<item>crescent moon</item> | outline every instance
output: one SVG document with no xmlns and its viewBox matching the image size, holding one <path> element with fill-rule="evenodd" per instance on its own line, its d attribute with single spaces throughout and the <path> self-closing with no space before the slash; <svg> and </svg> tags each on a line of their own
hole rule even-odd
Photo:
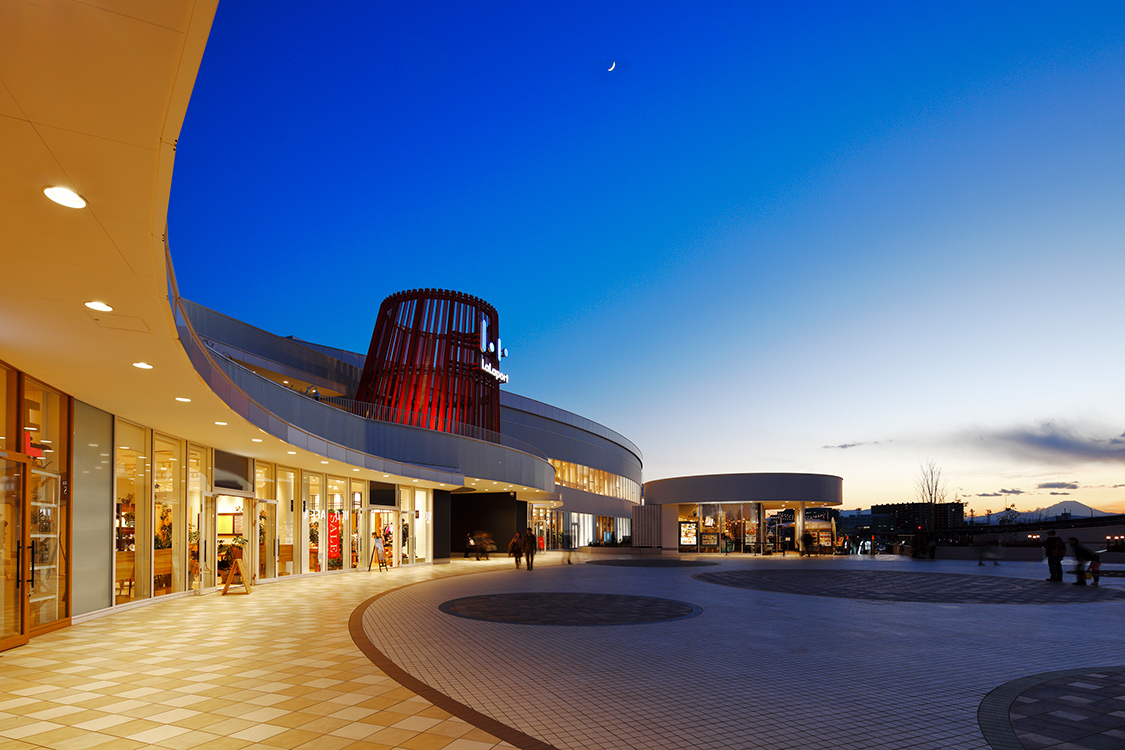
<svg viewBox="0 0 1125 750">
<path fill-rule="evenodd" d="M 612 71 L 614 70 L 616 63 L 614 60 L 607 72 Z"/>
</svg>

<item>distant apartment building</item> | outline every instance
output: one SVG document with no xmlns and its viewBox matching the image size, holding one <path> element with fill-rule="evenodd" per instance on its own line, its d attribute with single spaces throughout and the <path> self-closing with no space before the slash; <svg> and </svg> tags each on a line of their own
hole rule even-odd
<svg viewBox="0 0 1125 750">
<path fill-rule="evenodd" d="M 942 503 L 926 503 L 914 502 L 878 505 L 874 505 L 871 510 L 872 516 L 884 516 L 891 519 L 896 531 L 905 531 L 948 529 L 964 525 L 964 502 Z"/>
</svg>

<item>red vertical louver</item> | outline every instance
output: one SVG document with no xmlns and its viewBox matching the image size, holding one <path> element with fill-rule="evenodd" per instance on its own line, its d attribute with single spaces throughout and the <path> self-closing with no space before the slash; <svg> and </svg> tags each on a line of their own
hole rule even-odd
<svg viewBox="0 0 1125 750">
<path fill-rule="evenodd" d="M 380 306 L 356 400 L 373 404 L 373 418 L 441 431 L 470 434 L 477 428 L 499 432 L 499 380 L 481 367 L 485 361 L 498 373 L 500 356 L 498 315 L 494 307 L 479 298 L 453 291 L 427 289 L 400 292 L 387 297 Z M 482 324 L 487 336 L 482 347 Z"/>
</svg>

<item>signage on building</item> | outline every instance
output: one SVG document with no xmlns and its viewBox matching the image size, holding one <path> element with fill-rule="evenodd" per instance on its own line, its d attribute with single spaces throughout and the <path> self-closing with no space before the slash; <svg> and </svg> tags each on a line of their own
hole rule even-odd
<svg viewBox="0 0 1125 750">
<path fill-rule="evenodd" d="M 510 377 L 493 366 L 488 359 L 488 355 L 495 354 L 498 361 L 508 356 L 508 350 L 503 348 L 499 337 L 494 344 L 488 337 L 489 321 L 487 315 L 482 315 L 480 323 L 480 338 L 479 347 L 481 354 L 480 366 L 481 370 L 495 378 L 501 383 L 507 383 Z"/>
</svg>

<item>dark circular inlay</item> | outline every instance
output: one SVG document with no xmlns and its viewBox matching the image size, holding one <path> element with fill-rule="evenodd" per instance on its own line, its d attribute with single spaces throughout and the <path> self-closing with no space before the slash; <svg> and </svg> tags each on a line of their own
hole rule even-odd
<svg viewBox="0 0 1125 750">
<path fill-rule="evenodd" d="M 443 613 L 465 618 L 511 624 L 536 625 L 626 625 L 669 621 L 695 616 L 703 612 L 700 608 L 690 604 L 661 598 L 617 594 L 550 592 L 528 592 L 520 593 L 480 595 L 451 600 L 438 605 Z"/>
<path fill-rule="evenodd" d="M 978 710 L 978 720 L 985 738 L 994 750 L 1050 750 L 1054 748 L 1104 750 L 1125 748 L 1125 667 L 1112 667 L 1076 669 L 1038 674 L 1009 682 L 992 691 L 982 702 Z"/>
<path fill-rule="evenodd" d="M 1091 586 L 1077 587 L 1070 584 L 991 576 L 917 572 L 817 569 L 787 570 L 732 570 L 695 574 L 694 578 L 705 582 L 746 589 L 815 596 L 895 602 L 1011 604 L 1067 604 L 1101 602 L 1125 599 L 1125 590 Z"/>
<path fill-rule="evenodd" d="M 657 558 L 651 559 L 640 558 L 636 559 L 588 560 L 586 564 L 625 567 L 643 567 L 662 568 L 718 566 L 717 562 Z"/>
</svg>

